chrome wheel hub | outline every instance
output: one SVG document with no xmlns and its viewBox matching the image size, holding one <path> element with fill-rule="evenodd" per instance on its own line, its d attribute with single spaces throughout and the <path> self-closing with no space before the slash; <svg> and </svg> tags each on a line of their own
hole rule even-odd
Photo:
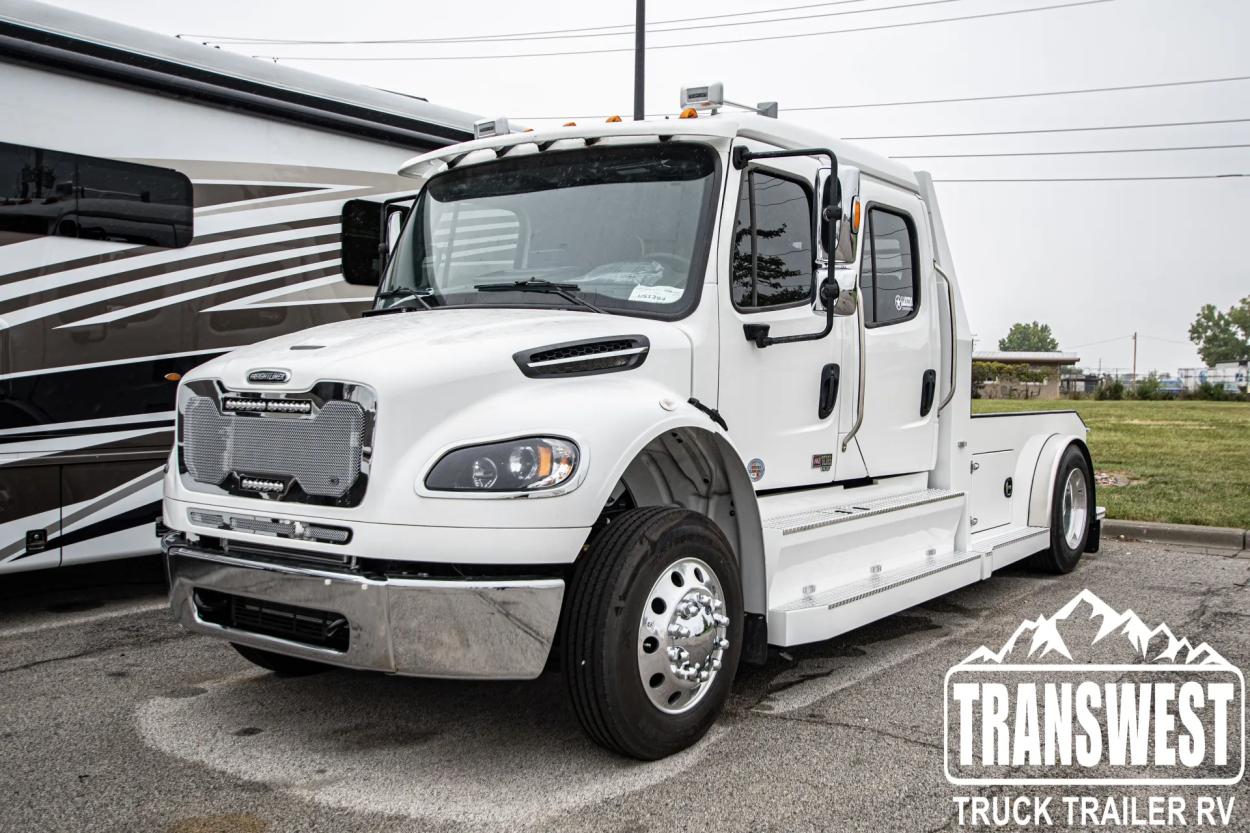
<svg viewBox="0 0 1250 833">
<path fill-rule="evenodd" d="M 1088 488 L 1085 476 L 1082 470 L 1078 468 L 1072 470 L 1065 481 L 1062 499 L 1062 519 L 1065 541 L 1070 549 L 1078 548 L 1088 522 Z"/>
<path fill-rule="evenodd" d="M 725 611 L 722 587 L 716 575 L 705 562 L 694 558 L 684 558 L 673 563 L 660 574 L 645 601 L 638 632 L 638 663 L 641 682 L 653 704 L 664 713 L 680 713 L 694 706 L 710 687 L 722 664 L 723 653 L 729 646 L 727 634 L 730 621 Z"/>
</svg>

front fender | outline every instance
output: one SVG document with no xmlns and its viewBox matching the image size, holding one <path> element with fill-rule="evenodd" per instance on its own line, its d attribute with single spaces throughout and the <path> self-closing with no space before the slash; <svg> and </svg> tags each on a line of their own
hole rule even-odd
<svg viewBox="0 0 1250 833">
<path fill-rule="evenodd" d="M 508 387 L 446 415 L 402 447 L 392 441 L 389 454 L 381 454 L 366 499 L 368 520 L 391 523 L 498 528 L 545 527 L 592 527 L 627 466 L 648 443 L 667 432 L 691 427 L 712 432 L 730 445 L 722 430 L 705 414 L 689 404 L 680 392 L 646 377 L 627 378 L 627 373 L 588 378 L 544 381 Z M 575 490 L 548 497 L 539 493 L 518 497 L 502 498 L 460 493 L 436 493 L 423 488 L 424 478 L 437 459 L 450 448 L 533 435 L 565 436 L 577 443 L 582 453 Z"/>
</svg>

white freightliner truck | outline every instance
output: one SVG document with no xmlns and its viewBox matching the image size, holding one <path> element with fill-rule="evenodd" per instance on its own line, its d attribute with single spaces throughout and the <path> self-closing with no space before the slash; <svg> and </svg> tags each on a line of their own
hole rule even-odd
<svg viewBox="0 0 1250 833">
<path fill-rule="evenodd" d="M 172 610 L 187 629 L 228 640 L 251 661 L 282 674 L 330 665 L 430 677 L 524 679 L 560 667 L 577 717 L 594 741 L 626 755 L 655 759 L 695 743 L 717 718 L 740 662 L 763 662 L 769 648 L 826 639 L 973 582 L 1028 556 L 1045 569 L 1065 573 L 1098 544 L 1100 521 L 1084 424 L 1074 412 L 970 416 L 970 335 L 931 179 L 877 155 L 757 113 L 725 114 L 719 85 L 683 90 L 683 119 L 509 132 L 504 123 L 481 125 L 480 138 L 420 155 L 400 171 L 427 181 L 407 202 L 349 203 L 344 210 L 344 275 L 380 286 L 366 316 L 288 335 L 229 353 L 188 372 L 179 386 L 176 445 L 165 477 L 164 518 Z"/>
</svg>

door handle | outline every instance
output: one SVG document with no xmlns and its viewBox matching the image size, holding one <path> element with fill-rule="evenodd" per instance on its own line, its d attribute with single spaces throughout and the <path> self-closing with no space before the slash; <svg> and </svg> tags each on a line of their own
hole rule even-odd
<svg viewBox="0 0 1250 833">
<path fill-rule="evenodd" d="M 936 391 L 937 377 L 936 370 L 930 369 L 925 371 L 922 377 L 922 384 L 920 408 L 920 416 L 923 417 L 927 416 L 932 407 Z"/>
<path fill-rule="evenodd" d="M 821 420 L 826 419 L 833 411 L 836 403 L 840 379 L 840 368 L 838 364 L 827 364 L 822 369 L 821 373 L 818 415 Z"/>
</svg>

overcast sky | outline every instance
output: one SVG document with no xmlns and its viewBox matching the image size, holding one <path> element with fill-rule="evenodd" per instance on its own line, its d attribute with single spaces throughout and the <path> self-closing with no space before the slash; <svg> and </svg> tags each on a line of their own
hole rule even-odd
<svg viewBox="0 0 1250 833">
<path fill-rule="evenodd" d="M 649 36 L 651 46 L 854 29 L 862 31 L 754 42 L 651 50 L 648 55 L 647 106 L 650 113 L 674 112 L 681 85 L 721 79 L 727 97 L 739 101 L 778 100 L 786 117 L 842 137 L 1044 129 L 1247 119 L 1245 123 L 1080 132 L 862 141 L 887 156 L 1177 148 L 1250 143 L 1250 81 L 992 101 L 795 111 L 786 108 L 975 97 L 1250 76 L 1250 1 L 1230 0 L 854 0 L 815 4 L 810 0 L 651 0 L 647 15 L 651 22 L 786 7 L 787 11 L 705 20 L 699 28 Z M 1241 246 L 1250 230 L 1250 177 L 1221 179 L 1111 182 L 942 182 L 939 194 L 978 349 L 992 349 L 1013 321 L 1036 319 L 1051 325 L 1063 349 L 1077 351 L 1086 367 L 1128 368 L 1131 332 L 1139 332 L 1138 369 L 1168 371 L 1201 364 L 1187 338 L 1188 325 L 1204 302 L 1224 308 L 1250 293 L 1250 267 Z M 370 46 L 227 46 L 246 54 L 301 56 L 437 57 L 421 61 L 283 61 L 294 66 L 492 116 L 523 118 L 615 113 L 628 117 L 632 107 L 632 34 L 617 36 L 505 42 Z M 464 37 L 626 24 L 633 20 L 633 0 L 415 2 L 294 0 L 216 0 L 200 3 L 159 0 L 54 0 L 59 5 L 160 32 L 289 39 L 352 39 Z M 1031 179 L 1250 174 L 1250 147 L 1180 151 L 965 158 L 912 158 L 907 163 L 944 179 Z M 608 49 L 628 50 L 604 54 L 450 60 L 456 56 Z M 1051 10 L 888 28 L 864 28 L 1039 8 Z"/>
</svg>

